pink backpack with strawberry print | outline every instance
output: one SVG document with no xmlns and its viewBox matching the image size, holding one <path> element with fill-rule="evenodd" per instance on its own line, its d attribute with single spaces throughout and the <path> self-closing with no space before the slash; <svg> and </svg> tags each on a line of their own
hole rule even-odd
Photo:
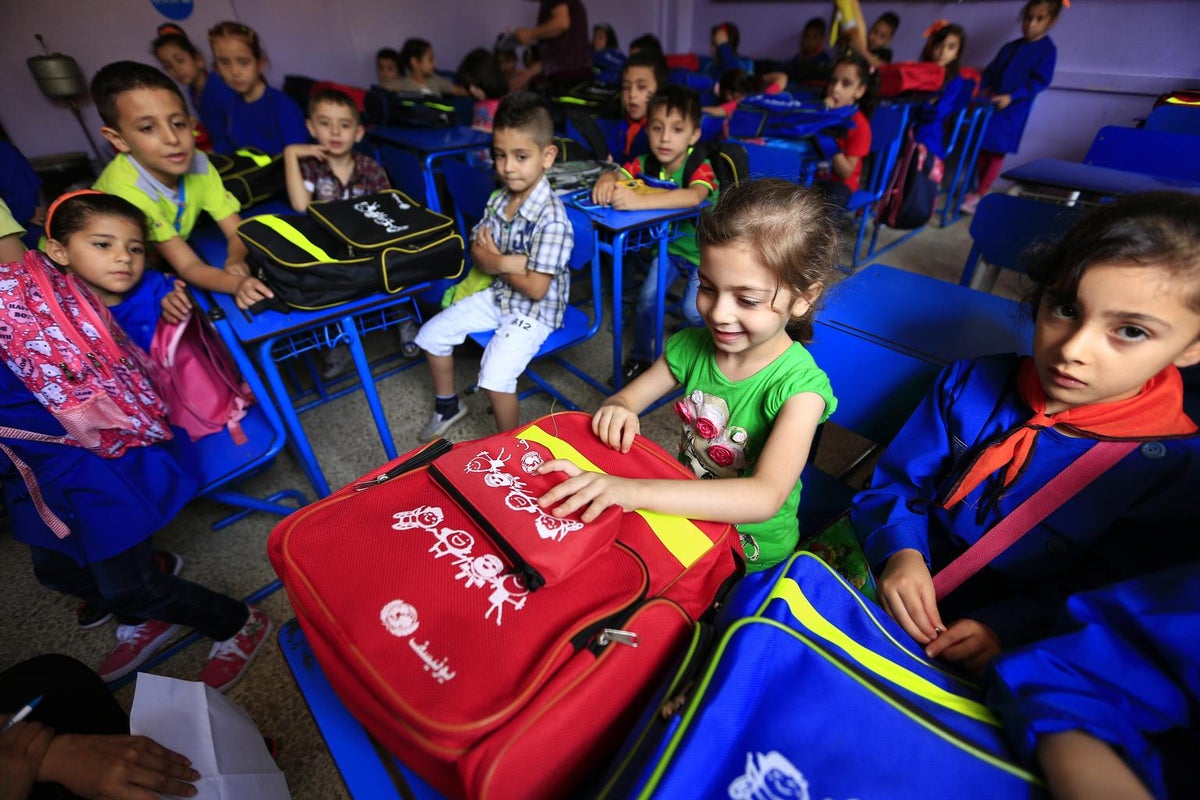
<svg viewBox="0 0 1200 800">
<path fill-rule="evenodd" d="M 0 264 L 0 356 L 36 398 L 62 425 L 66 435 L 57 436 L 0 426 L 0 438 L 67 444 L 84 448 L 104 458 L 118 458 L 131 447 L 152 445 L 174 437 L 167 419 L 167 408 L 154 382 L 155 369 L 144 352 L 130 342 L 106 308 L 76 277 L 62 274 L 41 251 L 29 251 L 21 262 Z M 0 443 L 0 449 L 13 461 L 26 484 L 43 520 L 61 538 L 70 533 L 42 501 L 33 473 L 12 450 Z"/>
</svg>

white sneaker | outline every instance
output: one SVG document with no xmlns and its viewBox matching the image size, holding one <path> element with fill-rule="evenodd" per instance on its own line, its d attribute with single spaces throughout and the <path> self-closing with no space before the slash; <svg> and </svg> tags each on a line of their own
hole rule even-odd
<svg viewBox="0 0 1200 800">
<path fill-rule="evenodd" d="M 431 419 L 421 430 L 418 435 L 419 440 L 423 442 L 429 442 L 441 437 L 456 423 L 468 414 L 469 409 L 465 402 L 460 401 L 458 412 L 448 417 L 443 417 L 434 411 Z"/>
</svg>

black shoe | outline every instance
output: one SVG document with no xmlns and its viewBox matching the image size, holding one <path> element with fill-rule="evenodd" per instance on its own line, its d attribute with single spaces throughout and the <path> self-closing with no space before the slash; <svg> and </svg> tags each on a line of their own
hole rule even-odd
<svg viewBox="0 0 1200 800">
<path fill-rule="evenodd" d="M 622 367 L 622 386 L 627 385 L 647 370 L 652 366 L 652 362 L 633 359 L 628 359 Z M 615 385 L 615 380 L 610 378 L 609 385 L 611 386 Z"/>
</svg>

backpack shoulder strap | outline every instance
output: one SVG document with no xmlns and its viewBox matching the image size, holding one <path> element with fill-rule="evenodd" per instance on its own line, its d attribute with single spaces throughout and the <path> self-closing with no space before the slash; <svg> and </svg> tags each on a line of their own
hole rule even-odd
<svg viewBox="0 0 1200 800">
<path fill-rule="evenodd" d="M 44 500 L 35 473 L 14 451 L 0 442 L 0 450 L 12 461 L 23 481 L 41 519 L 59 540 L 66 538 L 71 532 L 69 528 L 49 507 Z M 54 436 L 0 426 L 0 437 L 29 441 L 63 444 L 68 444 L 67 438 L 63 436 Z"/>
</svg>

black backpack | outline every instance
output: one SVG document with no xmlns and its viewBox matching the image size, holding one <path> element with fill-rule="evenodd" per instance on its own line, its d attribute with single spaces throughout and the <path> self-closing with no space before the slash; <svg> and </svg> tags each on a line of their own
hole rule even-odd
<svg viewBox="0 0 1200 800">
<path fill-rule="evenodd" d="M 451 102 L 419 93 L 408 93 L 392 92 L 377 86 L 372 86 L 367 91 L 364 98 L 364 117 L 372 123 L 384 125 L 397 125 L 434 128 L 449 127 L 459 124 L 457 107 Z"/>
<path fill-rule="evenodd" d="M 736 185 L 749 176 L 748 155 L 743 145 L 733 142 L 722 142 L 700 141 L 693 147 L 683 168 L 683 176 L 690 176 L 705 159 L 709 160 L 718 183 L 718 189 L 729 188 Z M 648 176 L 657 177 L 662 169 L 661 163 L 652 153 L 646 155 L 644 171 Z"/>
<path fill-rule="evenodd" d="M 307 215 L 264 215 L 246 219 L 239 225 L 238 235 L 246 242 L 255 274 L 273 290 L 277 303 L 268 304 L 310 310 L 330 307 L 377 292 L 397 293 L 427 281 L 457 277 L 463 270 L 464 244 L 450 217 L 431 211 L 394 189 L 344 200 L 310 203 Z"/>
<path fill-rule="evenodd" d="M 217 154 L 208 154 L 209 161 L 216 169 L 225 187 L 239 202 L 243 208 L 261 203 L 282 192 L 285 188 L 285 175 L 282 155 L 271 155 L 251 146 L 237 149 L 233 155 Z"/>
<path fill-rule="evenodd" d="M 939 159 L 929 153 L 924 145 L 916 142 L 909 130 L 901 154 L 880 203 L 878 219 L 885 225 L 894 229 L 914 229 L 926 225 L 933 215 L 937 197 L 938 186 L 933 174 Z"/>
</svg>

